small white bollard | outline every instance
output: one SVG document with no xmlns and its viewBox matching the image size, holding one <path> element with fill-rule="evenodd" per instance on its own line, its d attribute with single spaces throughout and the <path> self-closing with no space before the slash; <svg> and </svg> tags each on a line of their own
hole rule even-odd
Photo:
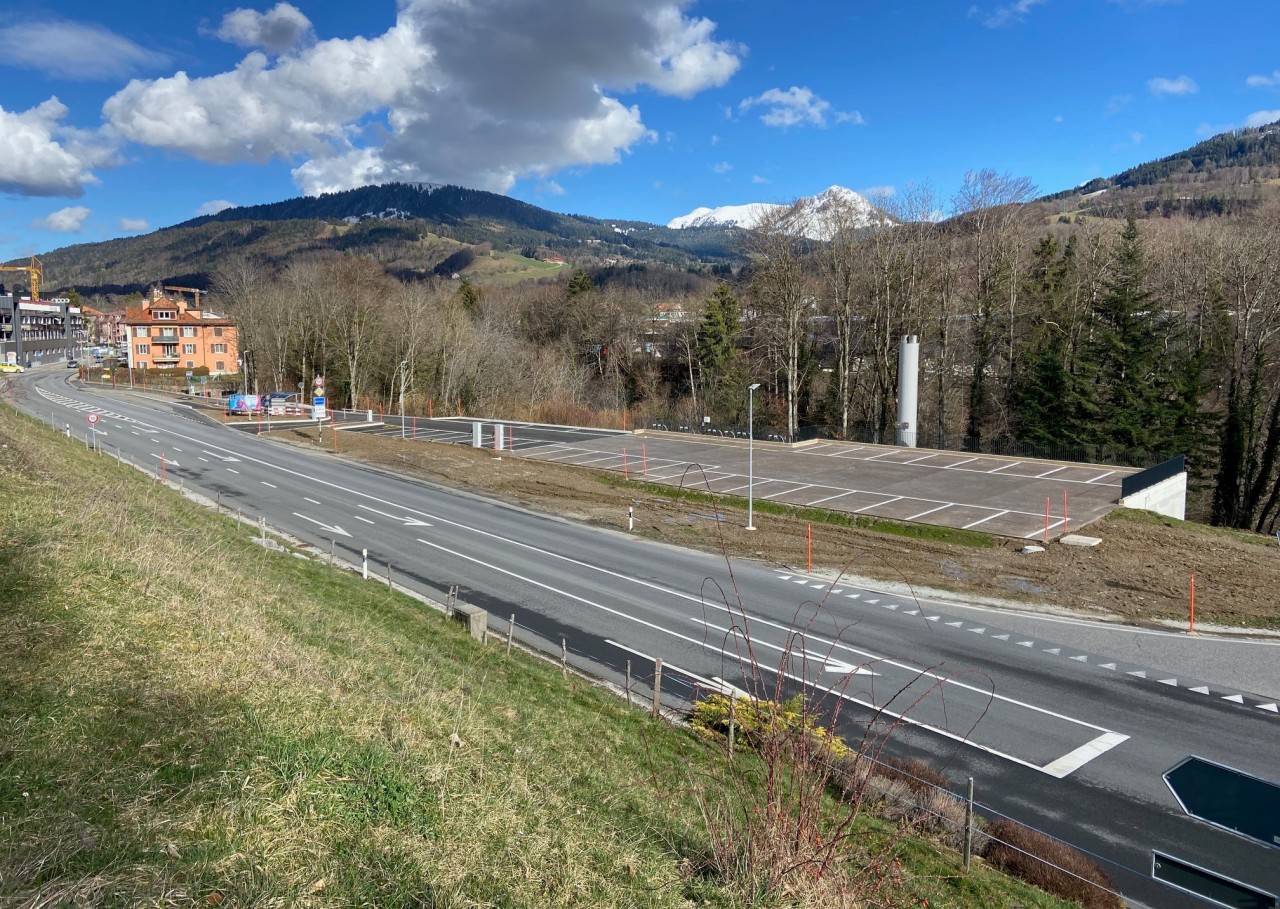
<svg viewBox="0 0 1280 909">
<path fill-rule="evenodd" d="M 367 581 L 368 577 L 368 551 L 367 548 L 362 549 L 362 578 Z"/>
<path fill-rule="evenodd" d="M 628 510 L 628 530 L 632 531 L 634 527 L 634 507 L 629 505 Z"/>
<path fill-rule="evenodd" d="M 478 449 L 483 447 L 482 436 L 482 424 L 479 422 L 472 422 L 472 447 Z"/>
</svg>

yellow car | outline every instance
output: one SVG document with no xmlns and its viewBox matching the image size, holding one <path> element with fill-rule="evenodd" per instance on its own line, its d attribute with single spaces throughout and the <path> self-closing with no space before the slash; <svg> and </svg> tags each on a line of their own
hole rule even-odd
<svg viewBox="0 0 1280 909">
<path fill-rule="evenodd" d="M 24 369 L 21 365 L 13 364 L 0 363 L 0 373 L 20 373 L 24 371 Z"/>
</svg>

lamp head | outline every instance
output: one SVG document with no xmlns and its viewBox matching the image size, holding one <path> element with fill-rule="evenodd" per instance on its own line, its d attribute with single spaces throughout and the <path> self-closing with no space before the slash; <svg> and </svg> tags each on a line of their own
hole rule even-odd
<svg viewBox="0 0 1280 909">
<path fill-rule="evenodd" d="M 749 386 L 749 391 L 753 391 L 761 387 L 761 383 L 754 383 Z"/>
</svg>

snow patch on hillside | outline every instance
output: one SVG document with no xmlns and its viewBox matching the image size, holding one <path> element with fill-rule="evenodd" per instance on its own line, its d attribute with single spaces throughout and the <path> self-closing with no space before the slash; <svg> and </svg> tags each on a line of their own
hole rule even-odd
<svg viewBox="0 0 1280 909">
<path fill-rule="evenodd" d="M 858 193 L 840 186 L 833 186 L 819 194 L 799 200 L 790 226 L 793 233 L 813 239 L 828 240 L 842 225 L 857 228 L 893 223 L 889 218 Z M 700 207 L 685 215 L 672 219 L 666 226 L 672 229 L 719 227 L 756 228 L 767 219 L 792 207 L 776 203 L 749 203 L 714 208 Z"/>
</svg>

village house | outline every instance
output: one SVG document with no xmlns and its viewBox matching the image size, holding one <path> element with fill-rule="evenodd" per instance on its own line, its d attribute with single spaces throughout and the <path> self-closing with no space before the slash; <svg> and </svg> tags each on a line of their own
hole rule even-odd
<svg viewBox="0 0 1280 909">
<path fill-rule="evenodd" d="M 225 316 L 191 307 L 183 296 L 168 297 L 157 287 L 141 305 L 126 308 L 123 324 L 127 330 L 129 367 L 133 369 L 172 368 L 191 370 L 206 368 L 211 375 L 237 372 L 239 355 L 236 328 L 233 322 Z"/>
</svg>

